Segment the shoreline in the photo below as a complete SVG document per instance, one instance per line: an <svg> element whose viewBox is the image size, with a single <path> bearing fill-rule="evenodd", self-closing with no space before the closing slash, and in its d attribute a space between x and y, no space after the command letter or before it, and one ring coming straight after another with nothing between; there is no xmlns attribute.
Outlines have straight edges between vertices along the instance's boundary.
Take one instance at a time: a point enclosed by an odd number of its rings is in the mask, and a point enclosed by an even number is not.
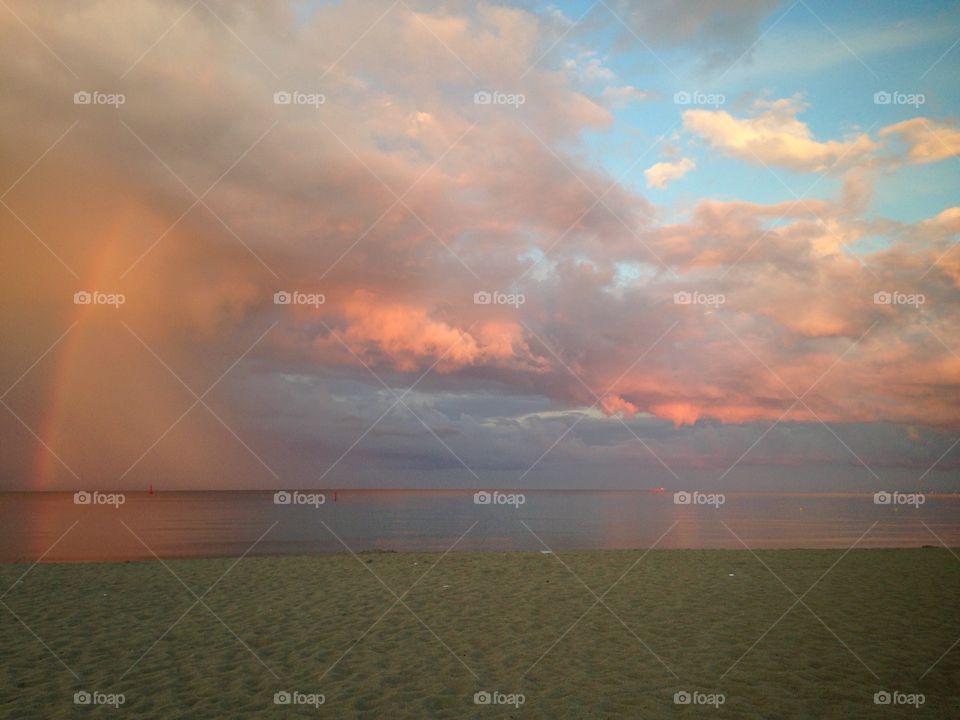
<svg viewBox="0 0 960 720"><path fill-rule="evenodd" d="M603 555L633 553L655 554L664 553L676 554L691 553L825 553L844 552L848 553L935 550L946 551L950 553L960 552L960 545L955 547L932 544L926 544L918 546L828 547L813 548L809 547L769 548L764 547L698 548L647 548L643 547L625 548L596 548L566 549L556 552L521 550L455 550L447 552L440 550L402 550L367 548L352 552L345 551L309 553L269 553L242 555L215 554L209 555L184 555L101 560L58 560L50 561L25 559L12 561L0 561L0 568L12 566L32 565L53 566L89 566L122 565L137 563L227 560L310 559L374 556L397 556L401 557L422 556L482 556L526 556L577 555L592 554Z"/></svg>
<svg viewBox="0 0 960 720"><path fill-rule="evenodd" d="M718 492L734 497L763 496L782 497L868 497L879 491L872 489L849 491L826 491L728 490L706 486L701 487L689 484L683 488L656 491L645 488L532 488L509 486L494 486L453 488L447 487L427 488L327 487L283 487L263 489L225 488L156 489L152 493L143 489L127 489L96 486L97 492L142 495L155 497L178 494L213 494L217 493L272 494L282 490L293 492L349 493L470 494L483 490L531 493L622 494L632 494L658 496L667 496L684 489ZM17 490L0 490L0 495L70 495L86 488L71 489ZM916 488L909 491L917 491L929 496L960 498L960 491L932 490L922 491ZM907 492L907 488L895 487L896 491Z"/></svg>

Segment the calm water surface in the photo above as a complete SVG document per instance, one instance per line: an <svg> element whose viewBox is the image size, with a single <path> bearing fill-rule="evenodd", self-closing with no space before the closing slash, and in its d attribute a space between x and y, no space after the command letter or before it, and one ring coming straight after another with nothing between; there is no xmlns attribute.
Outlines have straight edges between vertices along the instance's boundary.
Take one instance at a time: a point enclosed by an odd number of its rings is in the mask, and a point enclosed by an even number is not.
<svg viewBox="0 0 960 720"><path fill-rule="evenodd" d="M672 494L624 491L526 491L523 505L477 505L472 491L379 491L326 491L319 506L274 504L274 492L195 492L127 493L122 506L77 505L72 493L0 493L0 562L62 562L217 556L307 554L371 550L444 551L456 543L455 551L516 551L647 548L743 548L741 541L752 548L847 548L866 532L858 547L917 547L924 545L960 546L960 495L929 495L921 507L876 505L872 495L780 494L726 494L722 507L675 505Z"/></svg>

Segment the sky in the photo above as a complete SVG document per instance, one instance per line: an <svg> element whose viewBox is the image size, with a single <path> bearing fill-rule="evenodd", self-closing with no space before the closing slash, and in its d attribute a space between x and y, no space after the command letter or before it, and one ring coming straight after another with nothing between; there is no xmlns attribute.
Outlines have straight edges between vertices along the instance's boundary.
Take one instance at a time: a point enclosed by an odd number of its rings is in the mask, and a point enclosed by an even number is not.
<svg viewBox="0 0 960 720"><path fill-rule="evenodd" d="M845 491L960 488L960 250L960 125L960 5L940 2L779 2L764 0L541 2L257 2L138 0L126 3L4 1L0 7L0 260L3 300L0 316L0 488L10 490L332 487L719 488L726 490Z"/></svg>

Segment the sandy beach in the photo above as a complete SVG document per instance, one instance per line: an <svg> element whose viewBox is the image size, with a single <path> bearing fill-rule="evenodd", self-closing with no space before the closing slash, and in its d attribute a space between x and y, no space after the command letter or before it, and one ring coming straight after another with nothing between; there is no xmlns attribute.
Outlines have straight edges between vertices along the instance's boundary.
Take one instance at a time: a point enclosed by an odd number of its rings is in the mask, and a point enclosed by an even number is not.
<svg viewBox="0 0 960 720"><path fill-rule="evenodd" d="M347 718L590 718L695 716L725 718L957 717L960 712L960 652L947 652L959 635L960 560L945 548L879 550L705 551L668 550L543 553L480 553L416 554L375 552L312 557L260 557L88 564L37 564L12 564L0 566L5 595L0 634L4 660L0 716L14 718L134 717L153 718L224 718L326 717Z"/></svg>

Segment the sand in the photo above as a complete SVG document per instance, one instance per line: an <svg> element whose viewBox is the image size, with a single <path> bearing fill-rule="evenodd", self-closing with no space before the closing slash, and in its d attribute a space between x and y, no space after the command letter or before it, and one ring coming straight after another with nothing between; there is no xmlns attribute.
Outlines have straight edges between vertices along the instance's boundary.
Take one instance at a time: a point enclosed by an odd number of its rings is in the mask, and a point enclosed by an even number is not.
<svg viewBox="0 0 960 720"><path fill-rule="evenodd" d="M40 564L14 585L29 565L0 565L0 590L11 588L0 606L0 718L128 717L133 718L655 718L666 717L761 718L960 717L960 646L946 652L960 636L960 560L945 548L901 550L775 551L676 550L539 553L362 554L309 557L260 557L91 564ZM84 691L125 696L120 708L74 704L74 693ZM876 706L873 695L882 691L924 695L921 706ZM475 705L474 694L484 690L511 704ZM275 692L298 692L299 704L275 705ZM701 704L675 705L677 692L690 692Z"/></svg>

